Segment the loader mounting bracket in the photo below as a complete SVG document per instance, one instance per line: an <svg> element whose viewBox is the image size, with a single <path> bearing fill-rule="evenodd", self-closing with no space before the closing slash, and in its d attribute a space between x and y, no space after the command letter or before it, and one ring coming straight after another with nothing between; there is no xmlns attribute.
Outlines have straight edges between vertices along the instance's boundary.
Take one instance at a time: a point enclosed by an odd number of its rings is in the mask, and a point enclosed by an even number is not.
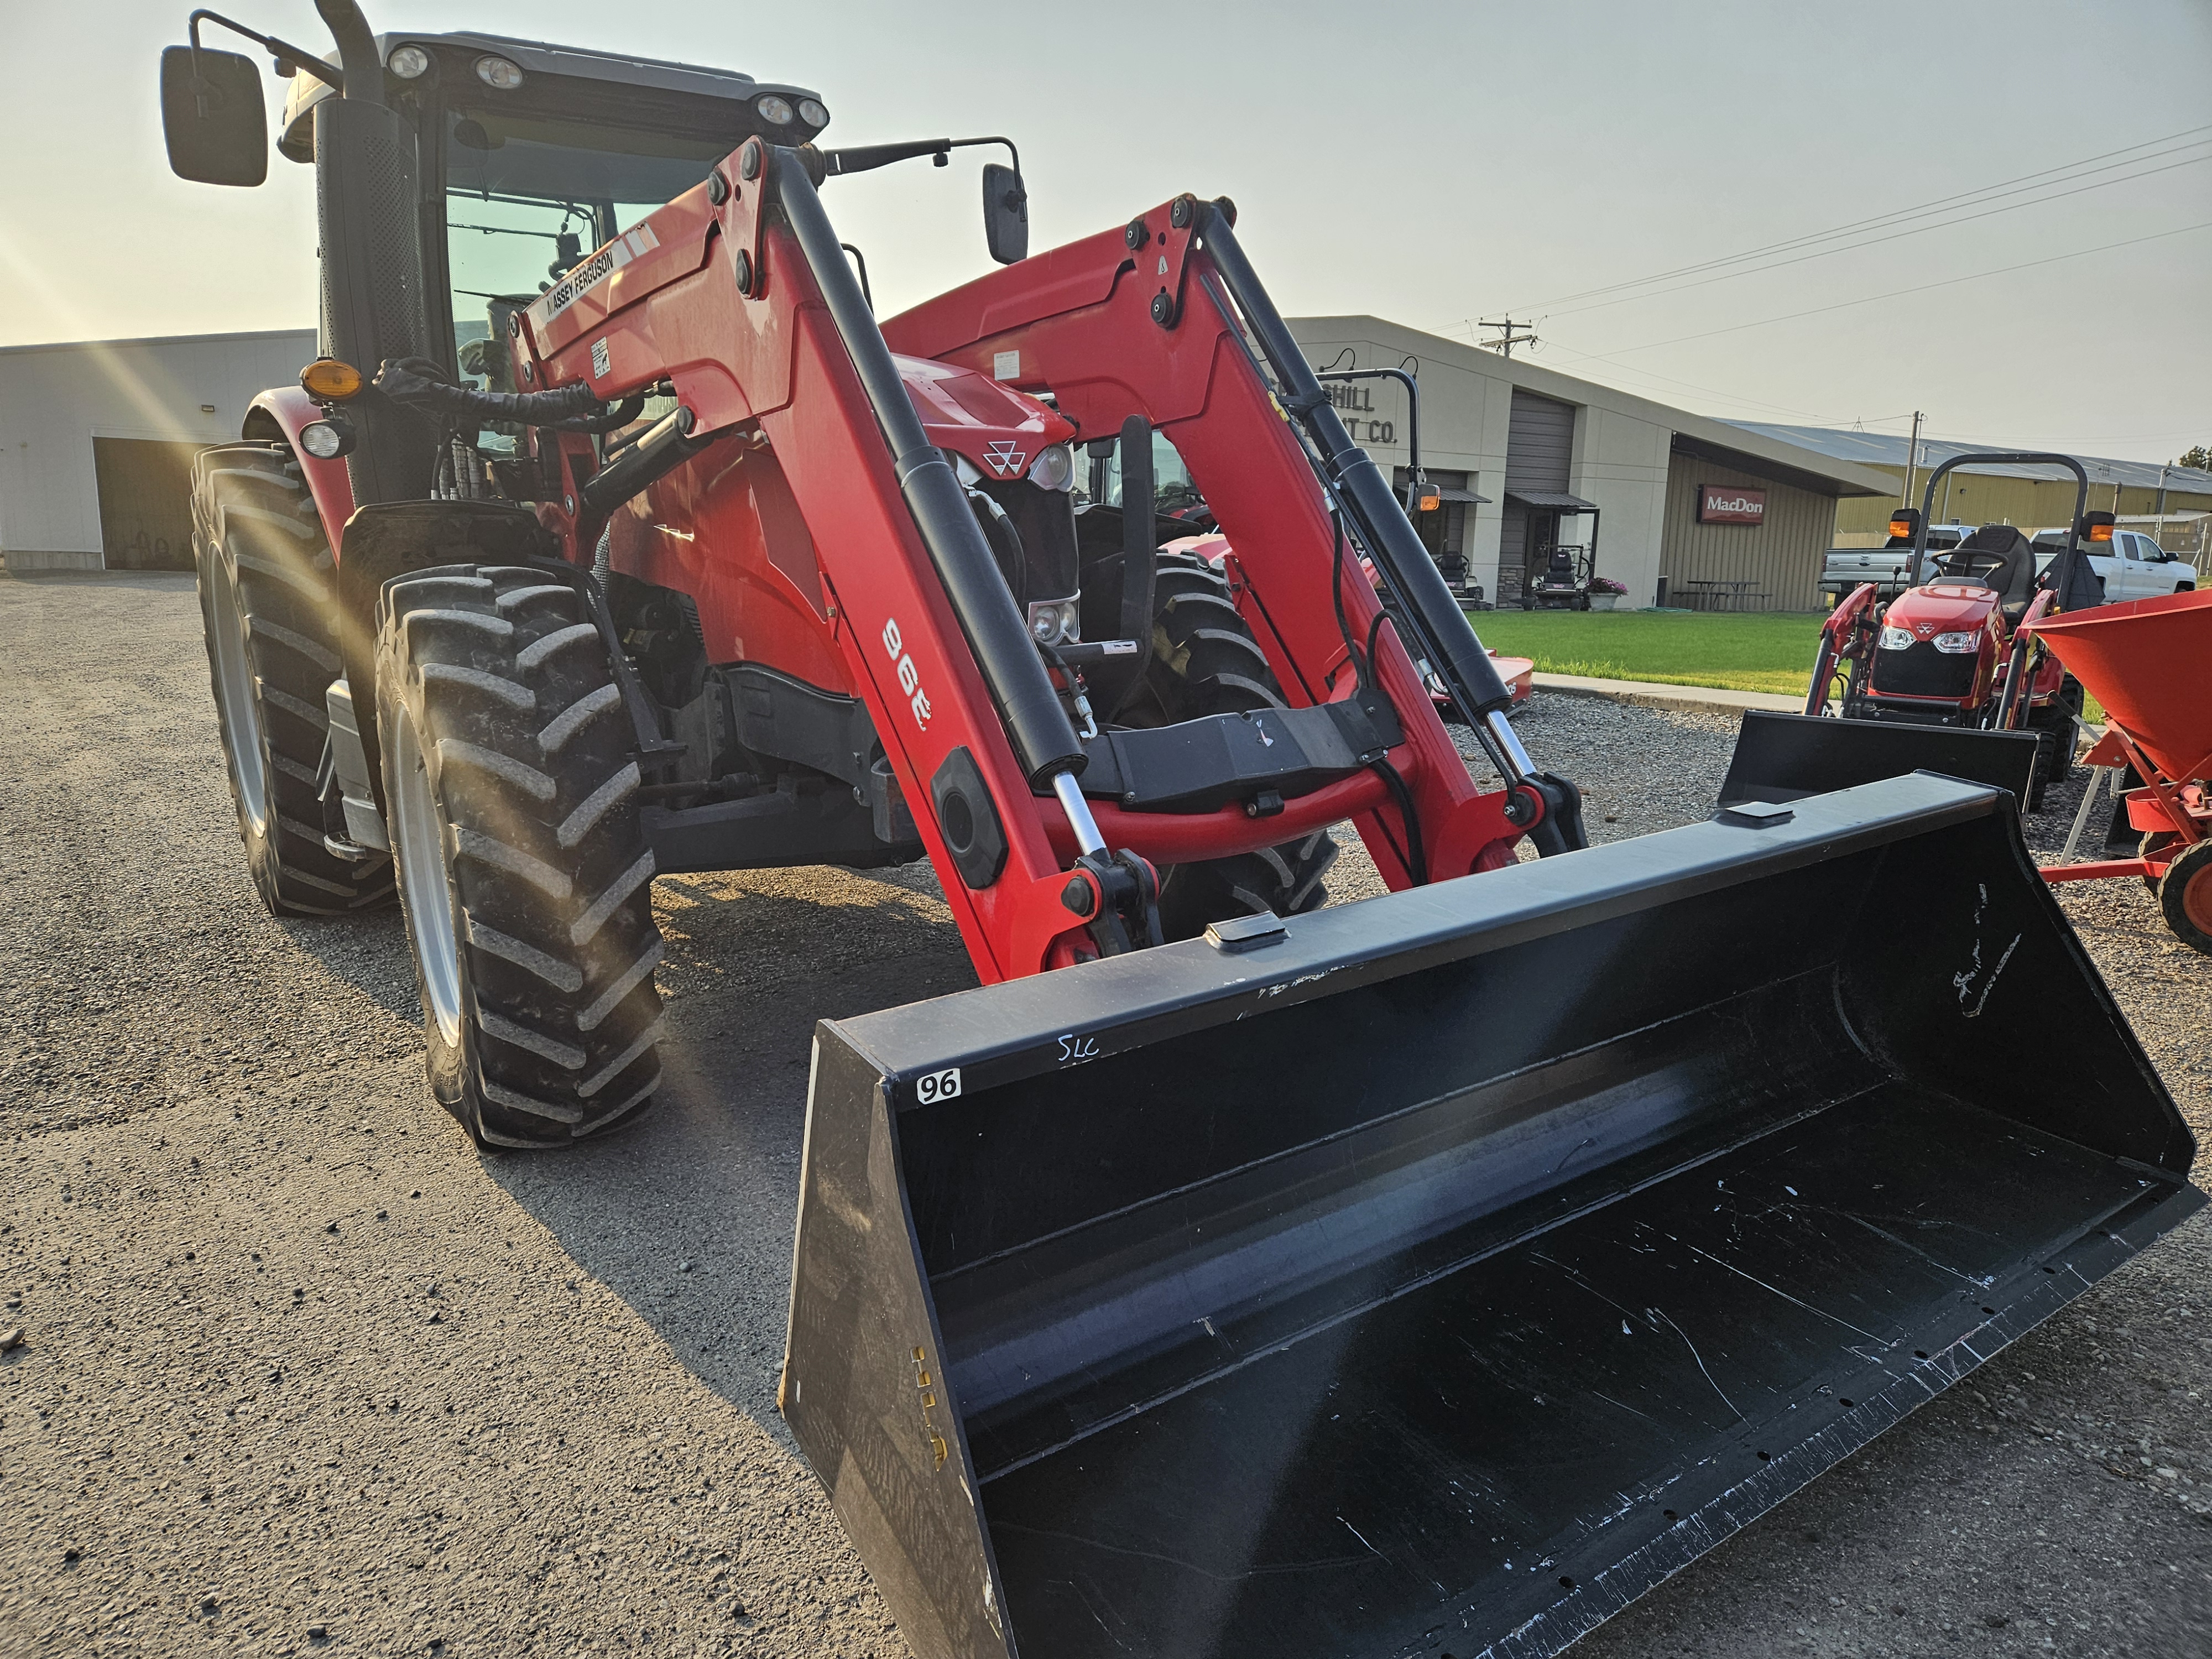
<svg viewBox="0 0 2212 1659"><path fill-rule="evenodd" d="M1075 868L1096 887L1091 920L1087 930L1101 956L1119 956L1164 943L1158 904L1159 883L1151 866L1135 853L1125 849L1116 853L1097 852L1079 855Z"/></svg>
<svg viewBox="0 0 2212 1659"><path fill-rule="evenodd" d="M1267 816L1271 797L1274 807L1362 770L1403 742L1402 730L1392 707L1379 691L1364 690L1341 701L1304 708L1218 714L1161 727L1108 730L1085 743L1089 763L1079 781L1085 796L1115 800L1127 811L1182 813L1209 812L1240 801Z"/></svg>

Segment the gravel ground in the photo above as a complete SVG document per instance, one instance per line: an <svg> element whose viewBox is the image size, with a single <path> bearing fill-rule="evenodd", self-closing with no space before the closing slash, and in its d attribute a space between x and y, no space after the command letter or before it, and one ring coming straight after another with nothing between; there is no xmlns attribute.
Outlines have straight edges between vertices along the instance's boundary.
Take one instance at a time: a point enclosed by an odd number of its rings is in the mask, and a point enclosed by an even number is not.
<svg viewBox="0 0 2212 1659"><path fill-rule="evenodd" d="M663 879L656 900L669 939L670 1087L639 1133L557 1159L479 1159L422 1090L411 984L397 915L278 923L260 912L244 875L217 757L188 579L118 574L0 579L0 1328L22 1336L0 1359L0 1654L810 1654L895 1657L904 1651L774 1411L811 1022L958 988L972 980L926 866L872 878L826 871ZM2198 1395L2212 1370L2212 1238L2201 1218L1821 1481L1586 1640L1590 1656L1944 1653L2201 1656L2212 1651L2212 1435ZM1613 840L1705 816L1735 722L1543 696L1517 719L1532 752L1586 784L1594 834ZM2173 944L2139 888L2114 882L2061 890L2063 902L2201 1135L2212 1128L2212 963ZM1355 845L1341 864L1341 896L1374 878ZM2031 828L2055 848L2071 797Z"/></svg>

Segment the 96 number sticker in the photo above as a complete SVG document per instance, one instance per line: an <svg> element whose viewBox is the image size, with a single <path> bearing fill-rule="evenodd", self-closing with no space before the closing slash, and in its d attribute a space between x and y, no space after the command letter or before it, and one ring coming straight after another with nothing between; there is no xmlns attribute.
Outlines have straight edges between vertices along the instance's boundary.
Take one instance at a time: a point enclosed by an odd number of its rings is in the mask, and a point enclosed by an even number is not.
<svg viewBox="0 0 2212 1659"><path fill-rule="evenodd" d="M936 1103L958 1097L962 1092L962 1076L959 1067L950 1067L936 1073L923 1075L916 1082L916 1097L921 1104Z"/></svg>

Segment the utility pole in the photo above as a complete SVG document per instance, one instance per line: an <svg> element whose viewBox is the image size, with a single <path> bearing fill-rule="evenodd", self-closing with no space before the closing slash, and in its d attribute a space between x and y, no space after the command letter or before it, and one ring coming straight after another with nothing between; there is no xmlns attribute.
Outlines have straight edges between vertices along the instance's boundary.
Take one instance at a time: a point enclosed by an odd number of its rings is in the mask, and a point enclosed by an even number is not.
<svg viewBox="0 0 2212 1659"><path fill-rule="evenodd" d="M1912 495L1919 444L1919 437L1923 416L1921 411L1915 410L1912 416L1911 435L1909 441L1907 459L1901 505L1909 507L1912 506Z"/></svg>
<svg viewBox="0 0 2212 1659"><path fill-rule="evenodd" d="M1499 337L1481 343L1486 347L1498 349L1509 360L1515 344L1534 344L1537 340L1531 324L1517 324L1509 317L1502 321L1480 321L1478 325L1484 329L1501 331ZM1516 335L1516 329L1524 331Z"/></svg>

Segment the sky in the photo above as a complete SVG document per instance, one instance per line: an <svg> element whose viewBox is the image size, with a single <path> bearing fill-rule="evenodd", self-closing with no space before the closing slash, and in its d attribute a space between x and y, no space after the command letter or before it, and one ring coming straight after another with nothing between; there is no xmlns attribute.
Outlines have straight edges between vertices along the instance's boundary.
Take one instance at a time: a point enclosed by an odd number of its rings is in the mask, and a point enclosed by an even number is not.
<svg viewBox="0 0 2212 1659"><path fill-rule="evenodd" d="M2212 12L2209 0L2107 0L2100 5L1863 0L1849 7L1617 0L1556 3L1170 4L1126 0L1109 7L817 1L805 4L364 0L379 31L469 29L713 64L817 89L833 114L825 143L1004 132L1020 143L1038 250L1117 224L1182 191L1237 199L1240 236L1285 314L1370 313L1466 340L1483 319L1534 319L1534 362L1711 416L1905 431L1918 409L1930 436L2159 461L2212 440ZM88 8L0 0L9 50L0 64L0 344L311 325L314 316L313 171L272 157L270 183L252 191L185 184L166 170L155 86L159 49L184 40L184 1L100 0ZM969 152L943 172L915 164L832 183L825 198L842 237L864 247L885 314L986 270L975 172L990 152ZM307 46L329 45L308 0L228 0L231 15Z"/></svg>

